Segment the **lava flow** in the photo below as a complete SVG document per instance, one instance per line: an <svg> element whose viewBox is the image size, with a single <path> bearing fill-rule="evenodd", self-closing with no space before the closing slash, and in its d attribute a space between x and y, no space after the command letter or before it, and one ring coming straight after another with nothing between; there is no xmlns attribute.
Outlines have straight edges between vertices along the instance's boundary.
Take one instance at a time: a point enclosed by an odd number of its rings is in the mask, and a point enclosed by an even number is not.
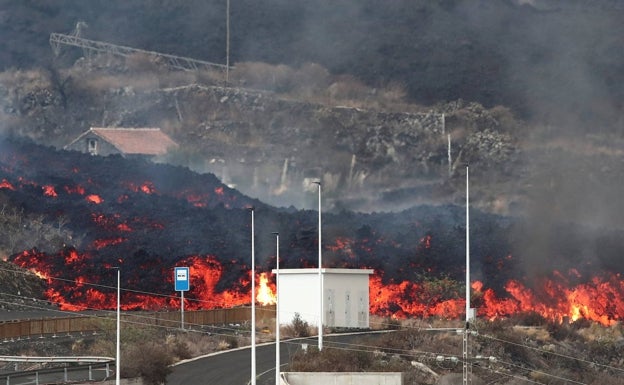
<svg viewBox="0 0 624 385"><path fill-rule="evenodd" d="M115 157L102 158L71 152L60 152L30 144L8 142L0 156L0 199L23 211L22 223L36 223L22 228L31 232L15 246L4 245L7 250L22 250L7 259L37 274L49 284L45 296L65 310L112 309L116 306L116 272L119 267L122 288L121 305L122 309L166 310L180 307L180 299L173 289L173 268L188 265L190 273L190 291L185 294L185 308L192 310L249 305L251 285L250 258L251 238L249 207L255 207L257 223L256 246L258 274L254 277L257 291L254 295L259 304L275 303L274 276L269 274L275 263L274 231L279 231L283 244L282 268L316 267L317 260L317 213L310 211L278 210L246 197L222 184L214 175L192 173L189 169ZM624 284L618 250L624 250L624 237L619 230L596 232L569 226L553 231L558 238L551 250L544 250L539 266L522 260L530 253L524 249L510 257L520 238L527 235L509 219L476 212L471 217L472 273L472 304L481 318L494 319L532 311L556 322L586 319L609 326L624 319ZM370 268L376 272L370 278L370 313L397 318L420 317L462 318L464 311L464 257L465 233L463 208L423 206L392 214L324 214L323 257L325 267Z"/></svg>

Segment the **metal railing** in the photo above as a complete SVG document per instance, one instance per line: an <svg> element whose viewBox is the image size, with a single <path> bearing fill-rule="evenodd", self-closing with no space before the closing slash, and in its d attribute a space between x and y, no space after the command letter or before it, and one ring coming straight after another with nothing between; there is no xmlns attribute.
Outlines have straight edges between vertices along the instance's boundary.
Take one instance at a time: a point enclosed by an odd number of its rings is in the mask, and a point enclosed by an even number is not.
<svg viewBox="0 0 624 385"><path fill-rule="evenodd" d="M12 385L25 384L32 384L36 385L83 382L103 381L111 377L114 372L114 359L112 362L100 363L90 363L86 365L66 366L59 368L47 368L34 370L6 373L0 373L0 384Z"/></svg>

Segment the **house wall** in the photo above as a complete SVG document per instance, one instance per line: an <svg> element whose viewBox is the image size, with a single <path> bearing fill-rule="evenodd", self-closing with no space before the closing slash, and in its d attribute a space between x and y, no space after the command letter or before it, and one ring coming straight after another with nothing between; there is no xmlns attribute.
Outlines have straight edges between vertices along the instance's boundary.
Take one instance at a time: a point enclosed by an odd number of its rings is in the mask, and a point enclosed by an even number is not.
<svg viewBox="0 0 624 385"><path fill-rule="evenodd" d="M96 135L85 135L84 137L68 146L66 149L70 150L79 151L85 153L90 153L89 148L89 141L94 140L96 141L97 145L95 153L91 153L94 155L106 156L120 153L114 146L100 137Z"/></svg>
<svg viewBox="0 0 624 385"><path fill-rule="evenodd" d="M324 326L332 327L369 328L369 275L373 270L345 269L323 269L324 315ZM296 312L309 324L315 326L319 325L319 278L317 269L291 269L287 270L280 270L278 289L278 298L280 309L280 324L291 324Z"/></svg>

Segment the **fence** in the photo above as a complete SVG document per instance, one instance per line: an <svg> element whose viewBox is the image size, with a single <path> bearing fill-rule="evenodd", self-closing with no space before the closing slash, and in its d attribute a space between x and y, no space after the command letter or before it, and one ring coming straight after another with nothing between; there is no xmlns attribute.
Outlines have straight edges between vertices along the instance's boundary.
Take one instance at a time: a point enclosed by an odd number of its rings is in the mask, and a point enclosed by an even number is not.
<svg viewBox="0 0 624 385"><path fill-rule="evenodd" d="M19 338L26 338L63 335L78 333L92 332L104 330L113 330L115 326L111 312L107 312L106 315L80 315L58 318L29 319L0 322L0 341ZM185 327L191 328L195 326L227 324L248 322L251 318L251 308L230 308L226 309L216 309L184 312ZM181 323L181 312L123 312L120 320L125 323L133 323L169 327L179 327ZM256 320L275 318L275 308L270 306L256 307Z"/></svg>

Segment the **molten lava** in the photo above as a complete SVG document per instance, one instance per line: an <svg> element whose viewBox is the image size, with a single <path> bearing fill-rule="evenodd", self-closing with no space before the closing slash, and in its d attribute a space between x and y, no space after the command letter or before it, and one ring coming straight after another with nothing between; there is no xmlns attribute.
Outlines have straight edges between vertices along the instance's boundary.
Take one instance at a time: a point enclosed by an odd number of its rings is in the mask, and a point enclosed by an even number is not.
<svg viewBox="0 0 624 385"><path fill-rule="evenodd" d="M115 267L120 267L123 309L161 310L179 308L180 297L174 290L172 271L175 266L189 266L191 289L184 297L187 309L216 308L249 305L253 296L259 304L275 303L275 286L268 273L256 275L257 293L250 293L249 248L249 207L256 207L261 231L279 231L284 241L284 268L316 267L318 246L316 213L309 211L279 210L268 207L227 187L210 174L197 174L183 168L115 157L100 158L78 153L60 152L31 144L11 143L0 152L0 192L4 201L24 210L24 218L17 209L11 215L26 227L26 215L43 219L55 234L43 234L41 241L19 247L28 249L9 257L10 261L32 271L48 283L46 297L66 310L111 309L116 308ZM457 207L422 207L395 214L333 214L324 216L323 256L326 267L371 268L376 272L370 279L370 313L396 318L427 317L461 318L465 310L463 253L465 244L462 209ZM473 262L481 280L472 282L472 305L481 317L492 319L527 312L536 312L553 321L564 322L584 318L609 326L624 319L624 285L619 250L624 249L623 233L585 235L585 230L562 228L558 244L566 245L554 251L547 250L539 275L525 273L511 254L515 240L510 235L510 221L475 213ZM274 264L274 245L259 233L257 254L262 261L261 270L270 271ZM62 237L62 242L49 242L58 237ZM584 255L587 249L592 251L590 258Z"/></svg>

